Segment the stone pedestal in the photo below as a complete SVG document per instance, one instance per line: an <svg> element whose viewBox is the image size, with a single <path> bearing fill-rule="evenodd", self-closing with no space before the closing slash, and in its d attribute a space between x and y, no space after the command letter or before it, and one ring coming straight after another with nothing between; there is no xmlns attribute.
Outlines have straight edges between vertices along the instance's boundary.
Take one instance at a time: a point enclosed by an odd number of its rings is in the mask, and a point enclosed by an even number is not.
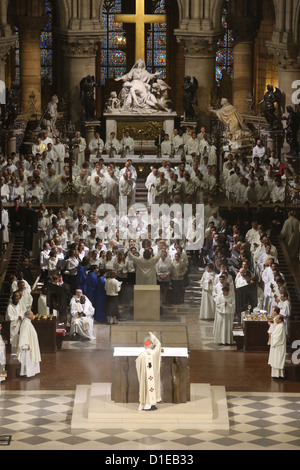
<svg viewBox="0 0 300 470"><path fill-rule="evenodd" d="M266 142L266 149L268 153L269 153L273 151L275 152L278 159L281 160L281 151L283 147L284 142L285 134L283 130L276 131L266 130L262 130L261 133L262 139L263 137Z"/></svg>
<svg viewBox="0 0 300 470"><path fill-rule="evenodd" d="M2 151L6 153L6 155L10 155L12 152L17 153L17 136L19 135L23 135L23 131L20 129L16 130L12 129L7 129L9 130L2 130L1 134L2 138Z"/></svg>
<svg viewBox="0 0 300 470"><path fill-rule="evenodd" d="M160 321L160 286L154 285L149 286L145 285L134 285L134 321Z"/></svg>
<svg viewBox="0 0 300 470"><path fill-rule="evenodd" d="M190 384L190 402L177 404L163 403L158 404L155 412L138 411L138 405L134 403L114 403L111 399L111 383L94 383L90 385L77 385L71 423L71 429L85 429L89 430L105 428L109 429L116 428L135 431L142 428L151 429L162 429L168 431L174 431L180 429L196 429L200 432L218 430L229 431L229 418L225 386L213 386L209 384Z"/></svg>

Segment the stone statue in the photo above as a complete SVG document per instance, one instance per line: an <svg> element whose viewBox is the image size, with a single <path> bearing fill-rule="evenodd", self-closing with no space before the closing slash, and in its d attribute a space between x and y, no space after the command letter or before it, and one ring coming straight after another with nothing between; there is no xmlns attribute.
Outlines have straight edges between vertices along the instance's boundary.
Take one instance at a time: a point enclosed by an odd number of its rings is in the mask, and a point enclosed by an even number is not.
<svg viewBox="0 0 300 470"><path fill-rule="evenodd" d="M53 95L51 100L48 104L45 111L44 115L42 119L43 126L47 131L48 135L55 136L59 133L58 132L56 128L56 124L58 117L58 103L59 101L57 95Z"/></svg>
<svg viewBox="0 0 300 470"><path fill-rule="evenodd" d="M217 110L213 110L210 106L209 111L215 114L221 122L225 125L229 132L233 137L233 141L236 141L242 139L244 135L249 133L249 130L245 124L243 119L234 106L230 104L227 98L222 98L221 103L221 108Z"/></svg>
<svg viewBox="0 0 300 470"><path fill-rule="evenodd" d="M282 95L280 90L277 88L274 89L273 85L267 85L267 90L262 101L258 103L260 105L265 102L264 116L269 125L269 130L282 130L282 125L280 117L281 111L281 99ZM277 105L277 114L276 111L276 103Z"/></svg>
<svg viewBox="0 0 300 470"><path fill-rule="evenodd" d="M194 105L198 104L197 94L198 86L198 82L194 76L192 81L190 76L186 76L184 79L183 90L183 95L182 99L186 121L193 121L196 119L194 109Z"/></svg>
<svg viewBox="0 0 300 470"><path fill-rule="evenodd" d="M112 93L111 91L110 97L107 102L106 105L106 112L112 112L120 108L120 101L117 96L117 94L114 90Z"/></svg>
<svg viewBox="0 0 300 470"><path fill-rule="evenodd" d="M4 112L6 116L6 118L4 122L4 128L7 129L14 129L15 125L15 122L19 113L20 91L18 85L15 81L9 90L7 90L7 94L6 101L5 110Z"/></svg>
<svg viewBox="0 0 300 470"><path fill-rule="evenodd" d="M297 115L292 106L287 106L288 117L284 117L281 119L286 121L286 126L285 130L286 134L286 140L289 146L290 146L290 150L289 155L296 156L300 155L299 154L299 145L298 138L299 124L299 120Z"/></svg>
<svg viewBox="0 0 300 470"><path fill-rule="evenodd" d="M147 113L164 112L168 111L168 100L166 96L168 87L163 81L156 78L162 72L156 72L152 74L147 71L144 59L139 59L128 73L116 79L116 81L122 81L123 85L118 97L119 103L118 110L127 112ZM112 109L112 102L110 97L107 104L107 110L111 112L117 108Z"/></svg>
<svg viewBox="0 0 300 470"><path fill-rule="evenodd" d="M96 107L95 92L95 88L101 86L95 82L94 76L88 75L81 80L80 85L80 99L82 104L84 108L85 118L86 121L92 121L95 119Z"/></svg>

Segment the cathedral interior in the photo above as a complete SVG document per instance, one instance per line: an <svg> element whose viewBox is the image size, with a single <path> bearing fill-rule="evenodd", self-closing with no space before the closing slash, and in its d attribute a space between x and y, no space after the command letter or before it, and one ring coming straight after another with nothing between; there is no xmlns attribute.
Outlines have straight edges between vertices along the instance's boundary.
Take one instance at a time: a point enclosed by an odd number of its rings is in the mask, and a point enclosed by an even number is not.
<svg viewBox="0 0 300 470"><path fill-rule="evenodd" d="M300 175L300 0L0 0L1 197L0 276L0 333L6 346L4 363L0 364L0 450L50 450L155 451L242 450L297 450L300 443L300 368L297 352L300 342L300 255L299 251ZM201 248L179 237L186 262L184 275L171 277L165 292L162 281L157 304L157 290L142 292L142 313L137 314L138 295L128 277L118 276L122 284L117 322L95 316L93 340L71 335L69 304L77 282L68 264L75 243L78 260L81 245L85 246L90 268L98 265L98 278L102 277L99 258L104 244L117 260L119 251L130 250L120 237L110 236L111 224L100 234L101 204L119 209L120 179L129 159L136 176L130 194L131 200L148 209L151 193L146 183L154 168L161 174L178 173L171 190L165 191L167 175L157 182L153 203L170 206L176 202L193 206L192 219L197 222L197 209L201 215ZM133 430L128 414L123 424L105 422L97 427L72 428L72 417L77 387L113 383L123 391L122 376L130 389L130 375L126 368L116 366L115 347L139 348L149 330L155 332L165 348L188 350L188 367L178 370L188 383L224 387L228 413L228 428L166 427L160 414L157 422L147 428L148 414ZM41 351L41 371L34 377L19 376L19 364L12 352L6 312L13 296L12 283L28 281ZM214 318L204 306L204 273L212 262L215 277L221 274L225 259L236 303L228 342L216 336ZM271 322L272 306L281 304L289 323L282 380L271 378L267 321ZM63 269L53 268L54 278L62 274L67 288L52 305L49 284L45 316L39 312L38 301L47 283L41 259L45 243L59 246ZM150 240L154 254L157 240L165 240L162 228L152 236L150 218L139 240L140 250L147 250L145 238ZM105 187L90 184L97 164L109 169L109 183ZM63 160L47 161L47 154L60 145L63 149ZM132 79L141 58L147 79ZM173 388L173 413L176 415L174 364L169 373ZM124 141L128 132L134 142L134 149L126 154ZM16 211L23 216L21 229L16 225L15 200L22 201ZM259 186L261 177L268 193L264 200ZM170 255L175 241L161 245ZM274 300L276 290L288 300ZM53 139L51 145L40 146L46 137ZM95 228L99 237L94 244L91 231ZM265 270L275 264L269 281ZM182 182L179 197L175 191L180 177ZM87 234L77 232L86 222ZM191 141L197 141L197 150L192 150ZM47 178L55 179L55 191ZM193 193L187 191L193 178ZM234 261L231 251L239 251ZM252 282L245 280L250 271ZM119 149L111 145L115 138ZM45 270L50 276L50 263ZM181 163L186 169L180 174Z"/></svg>

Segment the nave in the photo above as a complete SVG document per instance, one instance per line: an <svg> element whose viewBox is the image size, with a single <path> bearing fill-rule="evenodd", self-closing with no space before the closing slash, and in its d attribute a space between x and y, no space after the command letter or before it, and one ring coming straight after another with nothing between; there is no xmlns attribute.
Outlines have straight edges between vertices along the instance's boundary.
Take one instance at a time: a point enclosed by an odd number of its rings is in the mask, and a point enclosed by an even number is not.
<svg viewBox="0 0 300 470"><path fill-rule="evenodd" d="M229 431L201 432L191 429L179 429L171 432L163 429L149 429L145 426L137 431L118 429L101 429L93 431L70 429L76 386L97 382L110 382L113 354L112 339L117 330L133 323L130 318L116 325L95 325L97 340L94 344L84 341L64 342L62 349L55 354L42 354L41 375L31 379L15 379L2 383L0 406L1 450L102 450L106 451L123 450L144 450L148 451L169 450L192 451L201 450L296 450L300 443L299 417L300 391L299 382L273 381L270 376L270 369L267 363L268 353L246 353L236 350L235 346L218 346L213 343L212 321L199 321L199 301L193 301L199 293L197 286L202 273L193 272L185 304L164 310L161 324L176 323L185 326L190 350L190 365L191 383L207 383L225 386L226 390L230 425ZM296 264L295 273L300 268Z"/></svg>

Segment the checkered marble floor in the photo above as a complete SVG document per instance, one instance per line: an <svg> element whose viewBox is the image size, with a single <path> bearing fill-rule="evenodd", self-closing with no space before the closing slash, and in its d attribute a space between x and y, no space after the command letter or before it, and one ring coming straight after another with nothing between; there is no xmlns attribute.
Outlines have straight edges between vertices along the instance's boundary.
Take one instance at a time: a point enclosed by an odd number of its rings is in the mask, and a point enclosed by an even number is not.
<svg viewBox="0 0 300 470"><path fill-rule="evenodd" d="M135 431L123 429L100 429L96 431L81 430L71 431L72 408L76 391L2 391L0 398L0 451L7 450L98 450L117 451L136 450L157 451L164 450L173 451L222 450L298 450L300 446L300 394L232 392L227 394L230 423L229 431L200 432L192 429L178 429L171 432L160 429L148 430L147 426Z"/></svg>

